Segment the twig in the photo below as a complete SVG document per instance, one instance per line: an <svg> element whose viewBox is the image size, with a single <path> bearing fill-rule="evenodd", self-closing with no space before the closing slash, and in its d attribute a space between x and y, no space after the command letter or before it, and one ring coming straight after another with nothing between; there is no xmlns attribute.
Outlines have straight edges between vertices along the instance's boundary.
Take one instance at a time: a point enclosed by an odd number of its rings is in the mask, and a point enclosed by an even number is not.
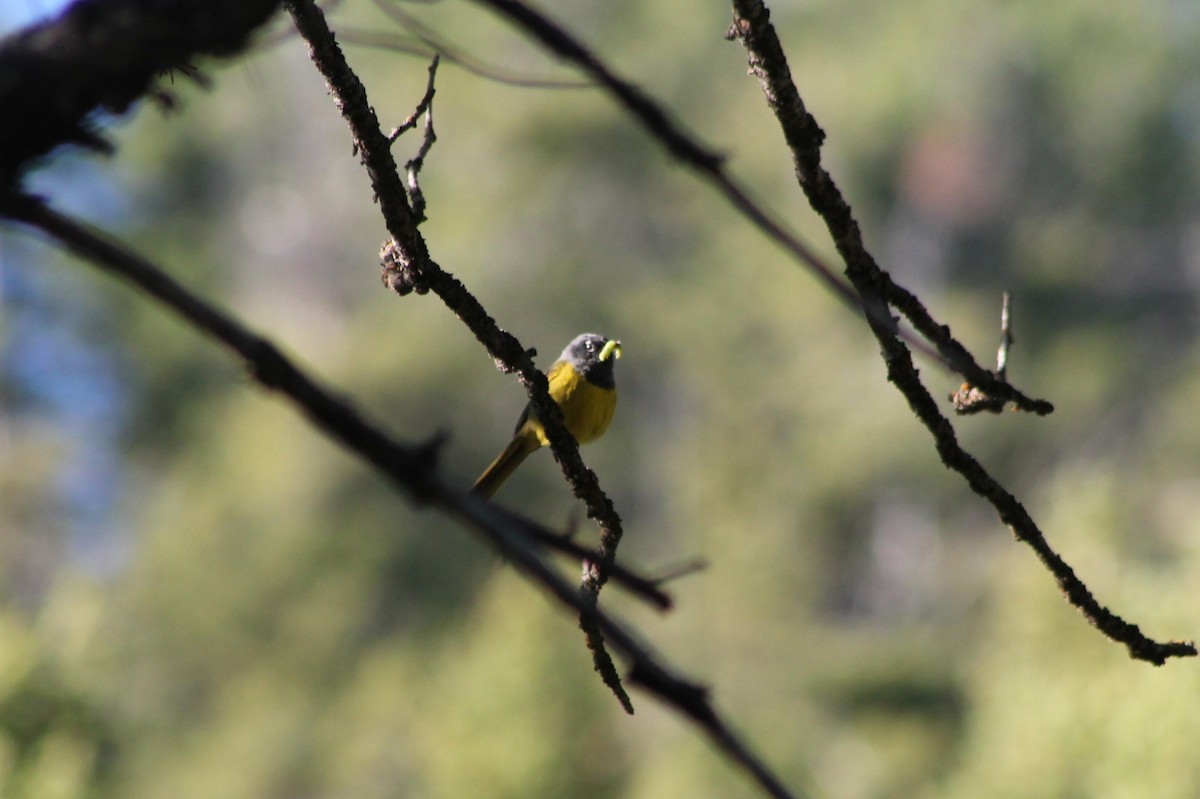
<svg viewBox="0 0 1200 799"><path fill-rule="evenodd" d="M956 413L960 415L973 415L981 412L1000 413L1007 404L1005 399L992 396L968 382L963 384L949 398ZM1006 380L1006 375L1009 349L1013 342L1010 324L1010 295L1005 291L1002 296L1001 331L1001 341L998 351L996 376L1002 381Z"/></svg>
<svg viewBox="0 0 1200 799"><path fill-rule="evenodd" d="M245 360L253 377L265 387L289 397L317 428L365 461L418 503L437 507L487 537L514 566L561 603L572 608L597 629L629 663L631 679L659 700L693 721L724 752L751 775L769 796L783 799L795 797L725 721L711 703L706 688L681 677L649 651L633 630L602 610L548 566L529 544L528 527L536 527L514 514L439 481L434 465L438 446L406 447L360 416L355 409L298 368L278 348L231 317L190 292L150 262L30 197L0 195L0 214L37 228L96 266L131 283Z"/></svg>
<svg viewBox="0 0 1200 799"><path fill-rule="evenodd" d="M387 138L390 143L394 143L402 134L416 127L420 118L425 114L430 107L435 93L435 78L440 56L435 53L428 68L429 76L425 93L410 116L390 133Z"/></svg>
<svg viewBox="0 0 1200 799"><path fill-rule="evenodd" d="M584 594L597 592L605 579L605 569L613 562L622 533L621 519L611 501L602 490L594 473L582 462L577 443L564 426L560 408L549 396L546 376L535 367L527 351L513 335L501 330L463 283L432 261L407 197L387 140L357 75L350 69L320 9L310 0L285 0L285 4L309 47L312 60L326 80L336 104L349 125L354 144L368 172L388 230L393 240L390 244L396 271L384 274L385 283L400 291L429 288L464 322L505 373L517 373L539 418L543 421L552 452L575 496L582 500L600 529L600 560L594 563L594 578ZM634 710L610 656L604 649L602 634L586 613L581 619L596 670L628 713Z"/></svg>
<svg viewBox="0 0 1200 799"><path fill-rule="evenodd" d="M632 571L618 563L614 563L609 566L609 575L628 590L653 604L662 610L670 610L673 605L672 599L659 588L665 581L661 570L653 575L642 575ZM594 562L600 559L601 555L598 551L576 543L571 537L556 533L540 525L535 525L523 517L512 515L525 529L525 534L530 538L546 548L583 561ZM494 512L501 515L512 514L506 509L493 504ZM677 576L672 572L671 577Z"/></svg>
<svg viewBox="0 0 1200 799"><path fill-rule="evenodd" d="M412 204L413 214L419 224L426 219L425 214L426 202L419 183L419 174L430 151L437 138L434 130L432 102L436 91L435 80L440 58L435 53L428 68L429 76L425 93L412 114L388 136L389 143L394 143L403 133L416 127L419 119L423 116L425 120L422 142L413 158L406 162L405 167L409 197Z"/></svg>
<svg viewBox="0 0 1200 799"><path fill-rule="evenodd" d="M748 52L751 69L759 79L793 152L799 180L814 209L823 217L847 263L847 273L865 303L884 303L894 306L904 297L895 293L897 287L879 269L866 250L847 203L820 162L821 131L805 108L791 77L784 54L761 0L733 0L735 12L734 29ZM906 346L886 329L870 324L881 346L890 381L902 392L914 413L930 431L943 463L961 475L975 493L987 500L1016 537L1031 547L1055 579L1065 596L1090 622L1110 638L1124 644L1132 656L1160 666L1169 657L1197 656L1195 645L1187 642L1161 643L1146 637L1136 625L1130 624L1099 604L1068 564L1050 547L1039 528L1018 500L990 476L978 461L958 445L953 426L939 411L935 402L921 382ZM1010 399L1020 407L1037 411L1036 407L994 388L1008 385L989 375L987 382L976 382L972 374L967 378L991 395Z"/></svg>
<svg viewBox="0 0 1200 799"><path fill-rule="evenodd" d="M1001 342L998 349L997 358L997 368L996 373L999 379L1006 380L1009 350L1014 341L1011 331L1011 295L1006 291L1002 295L1001 332Z"/></svg>
<svg viewBox="0 0 1200 799"><path fill-rule="evenodd" d="M655 584L660 585L670 582L707 570L709 566L707 561L701 558L690 560L658 570L652 578Z"/></svg>

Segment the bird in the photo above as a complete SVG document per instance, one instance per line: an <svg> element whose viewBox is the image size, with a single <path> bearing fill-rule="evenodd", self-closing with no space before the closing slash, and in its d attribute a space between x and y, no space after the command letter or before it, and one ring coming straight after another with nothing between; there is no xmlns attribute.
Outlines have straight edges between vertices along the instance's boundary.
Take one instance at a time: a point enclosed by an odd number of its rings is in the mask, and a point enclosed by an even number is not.
<svg viewBox="0 0 1200 799"><path fill-rule="evenodd" d="M614 367L622 352L620 342L595 333L584 333L574 337L547 373L550 397L557 403L563 414L566 428L580 444L591 442L604 434L613 417L617 401ZM527 404L517 423L512 440L474 483L471 493L490 499L528 456L549 443L543 424L532 405Z"/></svg>

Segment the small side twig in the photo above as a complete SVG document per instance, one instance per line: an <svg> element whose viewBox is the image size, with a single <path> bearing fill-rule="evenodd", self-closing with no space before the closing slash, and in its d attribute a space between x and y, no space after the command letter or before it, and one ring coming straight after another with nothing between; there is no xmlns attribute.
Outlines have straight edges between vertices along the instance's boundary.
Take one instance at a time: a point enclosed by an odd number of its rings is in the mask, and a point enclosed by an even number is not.
<svg viewBox="0 0 1200 799"><path fill-rule="evenodd" d="M671 582L709 569L709 564L704 558L697 558L658 570L652 577L655 584L660 585Z"/></svg>
<svg viewBox="0 0 1200 799"><path fill-rule="evenodd" d="M391 131L387 138L390 143L394 143L403 133L416 128L419 120L430 109L435 92L435 78L441 55L435 53L432 57L428 70L429 76L425 93L412 113L398 126Z"/></svg>
<svg viewBox="0 0 1200 799"><path fill-rule="evenodd" d="M534 541L547 549L572 557L581 561L592 562L599 560L601 556L597 550L579 544L570 536L555 532L540 525L536 525L498 505L492 505L496 514L511 516L526 528L525 533ZM618 563L612 563L609 568L609 573L612 578L632 593L652 604L661 610L670 610L673 606L673 600L661 590L661 586L665 581L661 572L657 573L652 576L639 574Z"/></svg>
<svg viewBox="0 0 1200 799"><path fill-rule="evenodd" d="M982 412L1001 413L1008 402L1005 398L990 395L985 391L966 381L949 398L956 412L960 415L972 415ZM1006 375L1009 350L1014 341L1011 333L1010 296L1008 292L1002 294L1001 333L1001 342L998 349L996 375L998 380L1007 381Z"/></svg>
<svg viewBox="0 0 1200 799"><path fill-rule="evenodd" d="M1002 294L1001 334L1001 342L997 355L997 374L1000 379L1007 380L1008 355L1010 347L1015 341L1011 332L1011 296L1007 291Z"/></svg>
<svg viewBox="0 0 1200 799"><path fill-rule="evenodd" d="M428 69L429 75L425 93L412 114L388 136L389 143L394 143L403 133L416 127L420 118L424 117L424 134L416 155L405 163L408 192L416 224L420 224L426 220L425 212L426 202L419 183L419 174L430 151L436 140L433 118L433 101L435 93L435 79L441 56L434 54Z"/></svg>

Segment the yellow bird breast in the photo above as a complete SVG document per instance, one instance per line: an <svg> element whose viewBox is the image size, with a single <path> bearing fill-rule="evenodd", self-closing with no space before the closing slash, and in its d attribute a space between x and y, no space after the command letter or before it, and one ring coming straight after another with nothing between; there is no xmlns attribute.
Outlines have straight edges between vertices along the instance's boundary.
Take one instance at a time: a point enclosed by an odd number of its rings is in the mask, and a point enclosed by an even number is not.
<svg viewBox="0 0 1200 799"><path fill-rule="evenodd" d="M575 380L574 390L558 402L564 413L566 426L579 443L587 443L600 437L606 430L614 414L617 397L615 390L598 387L584 379Z"/></svg>
<svg viewBox="0 0 1200 799"><path fill-rule="evenodd" d="M601 388L591 383L572 368L555 368L549 376L549 393L559 406L563 413L566 427L579 443L587 443L600 437L605 432L611 421L615 411L617 396L615 389ZM539 420L536 431L540 443L544 446L549 444Z"/></svg>

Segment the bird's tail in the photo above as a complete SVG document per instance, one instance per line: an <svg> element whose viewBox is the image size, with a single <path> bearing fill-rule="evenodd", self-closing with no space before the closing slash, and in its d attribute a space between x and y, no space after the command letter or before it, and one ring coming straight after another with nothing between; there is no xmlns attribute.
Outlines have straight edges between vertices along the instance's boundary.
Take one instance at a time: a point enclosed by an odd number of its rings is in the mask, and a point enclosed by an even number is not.
<svg viewBox="0 0 1200 799"><path fill-rule="evenodd" d="M493 461L473 485L471 492L490 499L526 458L540 447L541 443L535 435L527 435L517 434L502 453Z"/></svg>

